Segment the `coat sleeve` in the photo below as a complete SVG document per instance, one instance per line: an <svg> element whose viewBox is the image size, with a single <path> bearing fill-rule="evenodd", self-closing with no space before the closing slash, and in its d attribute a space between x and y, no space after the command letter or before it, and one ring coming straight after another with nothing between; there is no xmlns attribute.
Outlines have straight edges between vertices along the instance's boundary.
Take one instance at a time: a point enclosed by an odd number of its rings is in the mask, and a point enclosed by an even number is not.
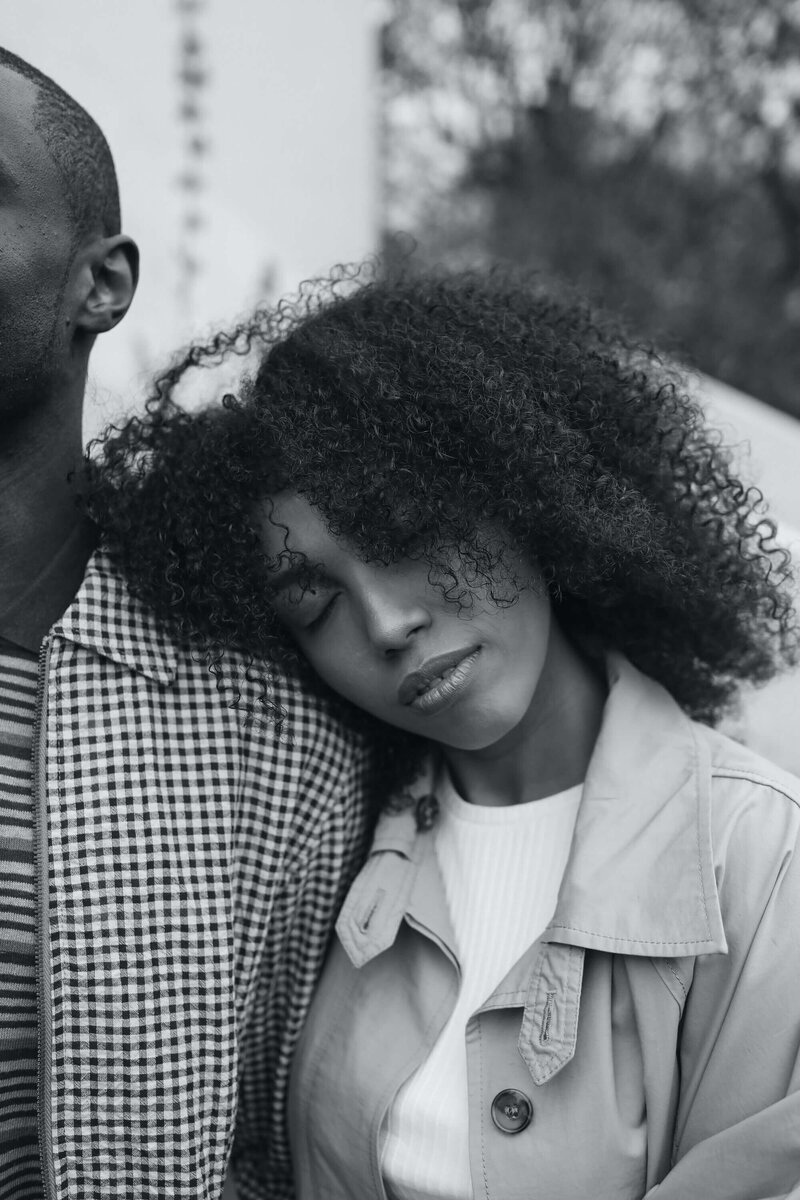
<svg viewBox="0 0 800 1200"><path fill-rule="evenodd" d="M717 878L729 953L697 958L684 1012L680 1043L680 1087L671 1170L645 1200L800 1200L800 851L798 847L798 810L793 801L769 788L749 784L736 811L715 820L714 836Z"/></svg>

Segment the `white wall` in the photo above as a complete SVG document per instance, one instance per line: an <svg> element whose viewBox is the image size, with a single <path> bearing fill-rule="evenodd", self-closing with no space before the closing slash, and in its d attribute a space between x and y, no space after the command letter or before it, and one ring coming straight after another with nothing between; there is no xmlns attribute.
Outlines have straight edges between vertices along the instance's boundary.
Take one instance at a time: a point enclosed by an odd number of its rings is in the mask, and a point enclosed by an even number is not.
<svg viewBox="0 0 800 1200"><path fill-rule="evenodd" d="M374 89L374 41L367 0L207 0L197 22L206 44L211 80L207 98L212 149L205 169L210 183L203 203L210 221L197 243L206 267L188 307L177 295L180 197L174 181L181 167L181 129L175 115L178 104L179 20L172 0L0 0L0 43L48 73L88 109L106 133L116 160L122 193L124 228L141 243L143 279L133 308L119 329L99 339L93 358L85 428L89 436L109 417L135 401L150 371L191 334L229 320L254 302L264 273L272 272L278 293L290 290L303 278L327 269L333 262L354 260L375 249L377 224Z"/></svg>
<svg viewBox="0 0 800 1200"><path fill-rule="evenodd" d="M800 421L714 380L701 379L701 395L710 422L724 434L726 441L734 446L743 481L758 484L769 503L770 514L777 520L779 540L791 550L796 562L799 603L800 599ZM800 672L796 670L780 676L761 689L745 691L741 716L727 723L727 730L771 759L800 775Z"/></svg>

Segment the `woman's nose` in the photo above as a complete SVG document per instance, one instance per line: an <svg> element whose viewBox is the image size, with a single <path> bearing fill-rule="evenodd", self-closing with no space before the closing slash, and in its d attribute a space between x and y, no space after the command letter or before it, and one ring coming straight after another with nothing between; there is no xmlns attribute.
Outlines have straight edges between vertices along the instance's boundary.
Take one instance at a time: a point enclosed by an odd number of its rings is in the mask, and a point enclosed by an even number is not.
<svg viewBox="0 0 800 1200"><path fill-rule="evenodd" d="M370 642L377 650L387 655L406 649L416 633L430 625L430 614L427 606L418 594L409 593L398 578L385 577L372 582L365 607L365 623Z"/></svg>

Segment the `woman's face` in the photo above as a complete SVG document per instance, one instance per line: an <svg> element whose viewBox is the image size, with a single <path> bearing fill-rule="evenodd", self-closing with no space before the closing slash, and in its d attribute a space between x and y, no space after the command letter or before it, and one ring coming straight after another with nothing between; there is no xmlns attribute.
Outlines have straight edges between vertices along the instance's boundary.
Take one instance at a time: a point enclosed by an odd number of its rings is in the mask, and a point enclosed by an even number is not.
<svg viewBox="0 0 800 1200"><path fill-rule="evenodd" d="M531 582L520 590L516 603L498 607L481 588L470 587L475 601L463 608L429 580L429 564L408 558L390 565L363 562L345 540L333 537L318 512L296 493L284 492L263 506L263 545L273 560L286 552L273 574L276 611L317 673L331 688L365 711L389 724L455 748L477 750L496 744L523 721L543 680L552 628L550 604L535 568L529 563L514 563L515 575ZM302 586L290 554L299 553L315 568L312 586Z"/></svg>

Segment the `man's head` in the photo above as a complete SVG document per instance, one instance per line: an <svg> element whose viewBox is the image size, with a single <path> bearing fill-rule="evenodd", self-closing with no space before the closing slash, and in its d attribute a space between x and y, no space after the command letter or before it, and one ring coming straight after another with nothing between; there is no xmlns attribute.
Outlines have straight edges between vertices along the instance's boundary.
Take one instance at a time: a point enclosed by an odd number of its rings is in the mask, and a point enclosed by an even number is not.
<svg viewBox="0 0 800 1200"><path fill-rule="evenodd" d="M5 425L61 394L80 402L90 349L97 334L114 326L126 313L136 285L138 263L135 245L120 233L119 199L113 161L103 134L88 114L52 80L19 58L0 48L0 405L0 421Z"/></svg>

